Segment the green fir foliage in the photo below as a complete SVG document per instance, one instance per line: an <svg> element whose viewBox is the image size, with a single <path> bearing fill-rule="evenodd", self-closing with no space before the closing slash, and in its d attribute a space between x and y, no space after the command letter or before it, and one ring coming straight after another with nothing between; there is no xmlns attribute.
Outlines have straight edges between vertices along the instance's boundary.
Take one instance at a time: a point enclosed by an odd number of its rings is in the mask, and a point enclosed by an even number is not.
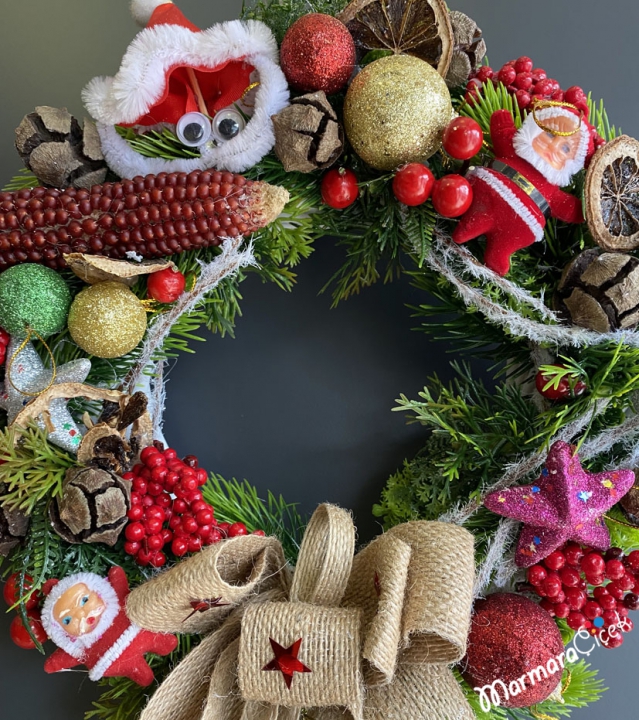
<svg viewBox="0 0 639 720"><path fill-rule="evenodd" d="M244 0L241 15L242 19L251 19L260 20L269 26L280 44L287 30L294 21L309 13L322 13L336 16L348 4L348 0Z"/></svg>

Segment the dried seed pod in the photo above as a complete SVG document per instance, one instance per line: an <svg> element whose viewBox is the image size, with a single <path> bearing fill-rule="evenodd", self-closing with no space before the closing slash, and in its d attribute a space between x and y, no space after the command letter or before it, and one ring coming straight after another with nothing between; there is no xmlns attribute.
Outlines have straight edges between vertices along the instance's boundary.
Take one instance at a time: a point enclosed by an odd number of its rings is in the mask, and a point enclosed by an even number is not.
<svg viewBox="0 0 639 720"><path fill-rule="evenodd" d="M127 513L131 506L130 494L131 490L130 483L111 472L102 469L89 467L68 469L65 479L62 495L50 504L49 508L52 525L57 534L70 543L103 543L113 547L127 522Z"/></svg>
<svg viewBox="0 0 639 720"><path fill-rule="evenodd" d="M619 329L634 328L639 322L639 259L624 254L612 253L603 253L597 249L591 249L582 253L566 267L558 288L557 301L559 309L573 324L603 333Z"/></svg>
<svg viewBox="0 0 639 720"><path fill-rule="evenodd" d="M0 556L5 557L17 546L26 535L28 530L29 520L28 516L17 510L11 510L0 506ZM4 494L6 487L0 483L0 496Z"/></svg>
<svg viewBox="0 0 639 720"><path fill-rule="evenodd" d="M481 30L473 19L459 11L451 11L450 16L454 37L454 46L450 64L446 78L447 86L452 87L466 85L470 75L481 63L486 53L486 44Z"/></svg>
<svg viewBox="0 0 639 720"><path fill-rule="evenodd" d="M604 145L596 152L589 166L586 179L585 192L587 200L587 220L589 228L596 242L604 249L610 251L627 251L639 248L639 141L625 135L619 137Z"/></svg>
<svg viewBox="0 0 639 720"><path fill-rule="evenodd" d="M627 494L622 497L619 504L620 504L629 522L639 528L639 488L635 485ZM635 475L638 473L635 469Z"/></svg>
<svg viewBox="0 0 639 720"><path fill-rule="evenodd" d="M58 188L65 187L88 188L105 180L108 168L102 152L99 136L95 125L91 120L85 119L83 128L79 123L65 108L60 109L41 105L32 113L25 116L16 130L16 147L25 164L44 185Z"/></svg>
<svg viewBox="0 0 639 720"><path fill-rule="evenodd" d="M344 142L343 130L336 115L323 90L315 93L304 95L292 100L291 105L272 117L276 138L275 151L286 172L297 172L308 173L318 169L325 169L333 165L342 153Z"/></svg>
<svg viewBox="0 0 639 720"><path fill-rule="evenodd" d="M227 238L250 234L267 225L278 217L290 197L283 188L229 173L206 171L189 173L160 174L92 186L90 190L70 188L63 190L40 188L0 194L0 271L20 262L42 263L54 269L66 268L65 254L84 253L122 260L133 254L142 258L159 258L193 249L219 245Z"/></svg>

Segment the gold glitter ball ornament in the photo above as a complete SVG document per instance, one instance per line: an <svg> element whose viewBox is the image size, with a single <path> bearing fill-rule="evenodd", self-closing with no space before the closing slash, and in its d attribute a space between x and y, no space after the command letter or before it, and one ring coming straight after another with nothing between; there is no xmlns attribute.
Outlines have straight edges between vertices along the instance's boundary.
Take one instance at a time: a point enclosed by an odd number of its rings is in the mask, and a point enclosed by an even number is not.
<svg viewBox="0 0 639 720"><path fill-rule="evenodd" d="M450 94L444 80L426 61L407 55L396 55L379 59L368 65L353 79L346 96L344 108L344 123L347 136L356 153L367 163L378 170L390 171L410 162L421 162L433 155L440 148L443 134L452 117L453 112Z"/></svg>
<svg viewBox="0 0 639 720"><path fill-rule="evenodd" d="M91 355L102 358L116 358L127 354L137 346L144 336L147 325L147 315L143 304L128 287L118 282L109 281L90 286L79 293L72 303L68 320L68 325L72 338L83 350Z"/></svg>

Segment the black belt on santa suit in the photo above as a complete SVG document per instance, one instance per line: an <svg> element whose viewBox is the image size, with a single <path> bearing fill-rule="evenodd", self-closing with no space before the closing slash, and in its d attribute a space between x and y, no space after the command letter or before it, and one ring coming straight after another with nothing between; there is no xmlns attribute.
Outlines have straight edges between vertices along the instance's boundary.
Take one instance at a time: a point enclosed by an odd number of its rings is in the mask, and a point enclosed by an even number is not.
<svg viewBox="0 0 639 720"><path fill-rule="evenodd" d="M490 168L507 177L529 196L533 202L537 205L546 218L550 213L550 207L547 201L538 189L524 176L512 167L501 161L496 159L491 162Z"/></svg>

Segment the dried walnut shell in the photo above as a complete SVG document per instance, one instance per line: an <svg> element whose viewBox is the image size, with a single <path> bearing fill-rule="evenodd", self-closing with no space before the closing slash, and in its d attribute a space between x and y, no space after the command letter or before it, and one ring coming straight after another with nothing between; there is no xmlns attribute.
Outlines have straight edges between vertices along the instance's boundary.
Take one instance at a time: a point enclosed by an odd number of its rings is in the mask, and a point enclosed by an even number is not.
<svg viewBox="0 0 639 720"><path fill-rule="evenodd" d="M66 475L62 496L50 504L49 509L51 522L57 534L70 543L102 543L112 546L116 543L121 532L128 521L127 513L131 506L130 496L131 490L130 483L111 472L97 468L71 468Z"/></svg>

